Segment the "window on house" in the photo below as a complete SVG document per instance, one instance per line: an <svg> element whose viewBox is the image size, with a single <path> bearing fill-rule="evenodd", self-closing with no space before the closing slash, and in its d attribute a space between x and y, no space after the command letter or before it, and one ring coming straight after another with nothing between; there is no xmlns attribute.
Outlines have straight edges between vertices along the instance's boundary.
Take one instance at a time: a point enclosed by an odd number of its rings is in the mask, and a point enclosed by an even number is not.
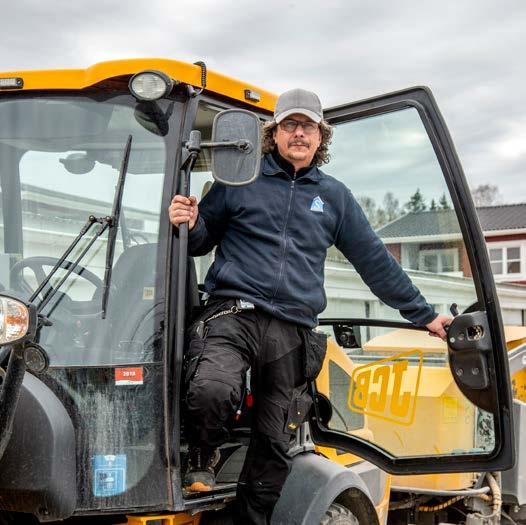
<svg viewBox="0 0 526 525"><path fill-rule="evenodd" d="M507 247L493 248L489 249L489 253L492 270L494 275L521 274L521 255L519 246L514 247Z"/></svg>
<svg viewBox="0 0 526 525"><path fill-rule="evenodd" d="M419 270L435 273L446 273L459 271L458 250L454 249L437 250L421 250L419 254Z"/></svg>

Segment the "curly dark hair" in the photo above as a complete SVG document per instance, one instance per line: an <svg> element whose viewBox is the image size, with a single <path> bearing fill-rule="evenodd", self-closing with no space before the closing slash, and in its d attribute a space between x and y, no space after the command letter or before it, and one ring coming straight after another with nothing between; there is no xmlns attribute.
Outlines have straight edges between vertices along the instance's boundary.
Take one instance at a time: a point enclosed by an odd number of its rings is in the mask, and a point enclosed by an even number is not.
<svg viewBox="0 0 526 525"><path fill-rule="evenodd" d="M313 162L318 167L329 162L330 158L328 147L331 143L333 132L332 126L324 120L322 120L319 125L321 134L321 143L314 155ZM273 120L264 123L262 130L262 151L264 154L272 152L276 146L273 138L273 134L278 124Z"/></svg>

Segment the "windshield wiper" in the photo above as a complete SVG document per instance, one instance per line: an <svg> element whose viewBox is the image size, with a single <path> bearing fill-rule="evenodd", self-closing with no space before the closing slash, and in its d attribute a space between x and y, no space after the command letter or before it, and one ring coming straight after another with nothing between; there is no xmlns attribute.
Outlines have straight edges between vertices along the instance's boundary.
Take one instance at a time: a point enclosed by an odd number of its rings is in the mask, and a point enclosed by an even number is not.
<svg viewBox="0 0 526 525"><path fill-rule="evenodd" d="M122 161L111 215L103 217L90 216L78 235L66 250L46 277L31 296L28 302L33 302L49 283L51 279L62 266L70 254L95 223L100 225L92 238L74 262L68 263L67 270L65 274L56 286L51 287L37 306L37 312L41 312L76 268L98 238L110 227L110 232L108 240L106 259L106 265L103 288L102 303L102 318L105 318L109 287L116 240L117 228L119 221L124 184L131 150L132 136L129 134L126 144Z"/></svg>
<svg viewBox="0 0 526 525"><path fill-rule="evenodd" d="M125 151L121 166L116 192L114 198L112 213L112 226L115 226L109 231L106 258L106 264L103 289L102 302L102 319L106 318L106 311L109 292L116 241L121 208L122 198L127 171L133 136L129 135L126 145Z"/></svg>

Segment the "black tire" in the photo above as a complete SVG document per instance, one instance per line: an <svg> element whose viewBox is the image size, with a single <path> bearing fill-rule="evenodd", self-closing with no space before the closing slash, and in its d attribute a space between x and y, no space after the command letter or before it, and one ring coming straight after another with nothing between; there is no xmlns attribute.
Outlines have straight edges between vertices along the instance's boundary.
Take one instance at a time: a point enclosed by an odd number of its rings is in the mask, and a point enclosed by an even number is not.
<svg viewBox="0 0 526 525"><path fill-rule="evenodd" d="M320 525L360 525L357 519L348 508L336 503L332 503L328 509L325 515L321 520Z"/></svg>

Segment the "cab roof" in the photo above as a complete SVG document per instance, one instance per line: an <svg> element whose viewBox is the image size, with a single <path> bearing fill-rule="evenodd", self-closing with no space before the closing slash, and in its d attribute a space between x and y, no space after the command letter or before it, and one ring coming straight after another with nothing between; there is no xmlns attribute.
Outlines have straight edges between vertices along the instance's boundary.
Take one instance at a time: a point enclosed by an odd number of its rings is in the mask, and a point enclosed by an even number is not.
<svg viewBox="0 0 526 525"><path fill-rule="evenodd" d="M160 70L175 80L201 88L201 66L176 60L157 58L150 59L129 59L101 62L84 69L44 70L37 70L6 72L0 72L0 79L5 78L19 77L23 79L23 89L3 89L0 93L7 92L38 90L79 90L93 86L103 81L117 77L131 76L141 71L150 70ZM212 71L208 69L206 90L244 103L263 110L273 111L277 96L272 93L249 84ZM250 100L246 95L247 90L257 93L260 97L259 101Z"/></svg>

